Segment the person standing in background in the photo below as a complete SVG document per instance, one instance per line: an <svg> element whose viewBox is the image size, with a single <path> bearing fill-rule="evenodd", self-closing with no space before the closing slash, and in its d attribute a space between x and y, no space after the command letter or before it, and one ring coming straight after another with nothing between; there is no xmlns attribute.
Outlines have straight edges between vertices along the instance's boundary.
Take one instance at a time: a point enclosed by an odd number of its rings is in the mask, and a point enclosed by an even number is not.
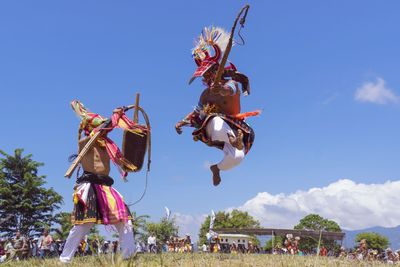
<svg viewBox="0 0 400 267"><path fill-rule="evenodd" d="M40 256L42 259L48 257L50 254L50 249L52 245L53 241L53 239L51 235L50 236L47 229L44 229L43 234L40 238L39 243Z"/></svg>
<svg viewBox="0 0 400 267"><path fill-rule="evenodd" d="M147 241L148 245L148 250L151 254L152 251L153 253L156 246L156 238L152 232L150 235L151 236L149 236Z"/></svg>

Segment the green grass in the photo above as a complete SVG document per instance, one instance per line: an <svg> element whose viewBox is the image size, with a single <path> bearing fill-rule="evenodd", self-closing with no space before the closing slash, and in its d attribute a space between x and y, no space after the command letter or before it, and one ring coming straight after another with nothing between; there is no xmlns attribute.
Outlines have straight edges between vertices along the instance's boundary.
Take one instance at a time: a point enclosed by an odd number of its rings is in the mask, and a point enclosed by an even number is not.
<svg viewBox="0 0 400 267"><path fill-rule="evenodd" d="M123 260L117 256L114 260L111 256L100 256L76 257L72 263L67 265L58 262L58 259L38 260L32 260L15 262L11 262L4 264L0 264L1 267L7 267L16 266L20 267L47 266L51 267L60 266L83 267L104 267L113 266L117 267L144 266L148 267L157 266L179 267L192 266L204 267L211 266L241 267L244 266L287 266L299 267L320 266L389 266L378 262L365 262L353 261L322 257L308 256L273 255L241 254L237 255L225 254L201 254L197 253L191 254L174 254L161 254L157 255L149 254L139 255L129 260Z"/></svg>

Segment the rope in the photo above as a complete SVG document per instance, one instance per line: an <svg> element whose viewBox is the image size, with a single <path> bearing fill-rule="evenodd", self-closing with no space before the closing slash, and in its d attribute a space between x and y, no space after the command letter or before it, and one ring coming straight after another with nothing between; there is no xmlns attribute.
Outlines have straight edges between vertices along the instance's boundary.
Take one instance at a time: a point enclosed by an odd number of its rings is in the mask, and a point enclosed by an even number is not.
<svg viewBox="0 0 400 267"><path fill-rule="evenodd" d="M238 20L241 18L240 23L243 28L243 24L244 25L248 10L250 7L249 5L245 5L240 11L235 20L230 33L230 37L224 53L219 66L215 77L214 84L218 85L220 81L223 73L224 72L224 68L226 63L233 44L233 39ZM242 18L242 14L245 10L245 14Z"/></svg>
<svg viewBox="0 0 400 267"><path fill-rule="evenodd" d="M234 43L241 46L245 45L245 41L241 34L241 29L243 28L243 24L239 29L238 34L239 38L240 36L241 42L234 41L236 42Z"/></svg>
<svg viewBox="0 0 400 267"><path fill-rule="evenodd" d="M241 26L238 31L238 36L240 37L241 41L241 43L235 41L235 43L242 46L245 45L245 41L241 34L241 29L245 27L244 26L247 15L249 8L248 6L245 10L245 14L244 15L241 19L239 23L240 23Z"/></svg>
<svg viewBox="0 0 400 267"><path fill-rule="evenodd" d="M105 121L97 128L95 128L99 130L95 134L84 147L78 155L74 155L70 156L69 160L73 160L74 161L68 170L65 176L69 178L85 154L91 147L91 145L95 142L97 138L102 132L102 130L111 130L106 127L111 123L111 118ZM129 206L135 205L141 201L144 197L147 191L148 179L150 170L151 158L151 127L148 115L139 105L137 108L142 114L145 120L148 134L147 135L147 167L144 190L141 196L138 200L133 203L128 205ZM124 112L136 107L135 105L131 105L126 107L121 107ZM78 134L78 140L80 139L82 128L80 128ZM78 169L77 175L80 173Z"/></svg>
<svg viewBox="0 0 400 267"><path fill-rule="evenodd" d="M145 180L145 184L144 189L142 193L142 194L139 199L138 199L134 202L126 205L128 206L129 206L129 207L137 204L143 199L147 191L148 183L149 172L151 171L147 170L146 173Z"/></svg>

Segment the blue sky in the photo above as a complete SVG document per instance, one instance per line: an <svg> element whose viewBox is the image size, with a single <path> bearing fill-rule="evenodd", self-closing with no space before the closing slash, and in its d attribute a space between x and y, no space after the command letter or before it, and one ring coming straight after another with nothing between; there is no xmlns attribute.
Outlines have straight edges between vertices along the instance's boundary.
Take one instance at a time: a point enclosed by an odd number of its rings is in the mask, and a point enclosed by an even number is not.
<svg viewBox="0 0 400 267"><path fill-rule="evenodd" d="M182 214L207 214L211 209L220 210L241 205L261 192L277 195L326 186L343 178L364 184L382 183L399 179L400 93L400 32L399 1L250 1L251 7L243 33L247 45L233 47L230 58L250 79L253 94L241 100L243 112L262 108L263 115L248 120L256 132L255 144L243 163L238 167L223 174L220 187L212 187L210 171L204 166L222 159L222 152L192 141L189 127L181 137L175 133L174 124L194 107L202 90L202 84L198 80L189 86L188 81L195 68L190 52L195 38L204 26L213 25L229 28L244 1L206 1L197 1L1 1L0 6L0 80L2 129L0 149L10 153L21 146L38 161L46 163L40 172L47 175L48 186L54 187L64 198L64 210L71 210L73 180L63 179L69 155L76 152L76 135L79 122L68 105L71 100L78 99L93 111L108 117L115 107L133 103L136 91L141 93L141 103L150 116L153 128L153 162L148 191L143 201L132 208L140 214L149 214L155 220L164 215L164 206ZM129 183L123 184L114 168L112 175L116 181L115 187L124 195L127 202L133 202L140 196L144 185L144 173L129 175ZM372 95L356 98L357 89L368 93L370 87ZM120 141L120 133L114 133L115 140Z"/></svg>

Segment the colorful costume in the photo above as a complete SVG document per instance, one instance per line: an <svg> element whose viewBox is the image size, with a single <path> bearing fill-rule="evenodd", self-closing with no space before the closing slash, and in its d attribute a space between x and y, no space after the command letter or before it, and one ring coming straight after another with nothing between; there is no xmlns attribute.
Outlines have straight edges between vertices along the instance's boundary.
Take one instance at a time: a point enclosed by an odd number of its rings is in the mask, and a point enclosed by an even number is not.
<svg viewBox="0 0 400 267"><path fill-rule="evenodd" d="M216 147L224 151L224 158L217 164L210 167L213 173L213 184L218 185L220 181L219 170L228 170L238 165L249 151L254 141L255 135L253 129L249 126L245 120L248 117L258 115L260 111L240 113L240 91L239 84L241 84L243 95L249 95L250 89L248 77L238 72L236 67L231 63L229 67L225 67L222 76L218 85L214 83L217 74L217 70L221 63L221 59L229 40L229 36L223 29L211 27L203 30L193 51L194 60L198 67L190 81L190 83L197 77L203 77L203 82L207 87L202 93L198 104L194 111L190 113L181 121L177 123L176 130L180 135L182 126L189 126L194 127L193 137L195 141L199 140L210 146Z"/></svg>
<svg viewBox="0 0 400 267"><path fill-rule="evenodd" d="M123 178L125 179L128 171L134 171L138 169L132 162L125 157L118 147L106 134L114 128L118 127L137 135L143 135L148 129L137 124L127 118L122 108L115 109L110 121L98 115L89 111L78 101L73 101L71 104L75 112L81 119L78 137L79 141L79 151L83 150L87 148L87 144L96 132L102 131L100 136L94 142L84 155L80 162L83 172L77 179L73 195L74 205L74 209L72 213L72 222L74 226L71 230L59 260L65 262L70 262L73 257L80 242L86 234L87 235L94 224L114 225L119 235L123 258L129 258L135 251L135 243L132 225L132 216L122 196L117 190L112 187L114 180L109 176L110 168L110 158L118 168ZM86 138L80 139L82 131L84 131ZM105 125L107 126L100 129L100 126Z"/></svg>

